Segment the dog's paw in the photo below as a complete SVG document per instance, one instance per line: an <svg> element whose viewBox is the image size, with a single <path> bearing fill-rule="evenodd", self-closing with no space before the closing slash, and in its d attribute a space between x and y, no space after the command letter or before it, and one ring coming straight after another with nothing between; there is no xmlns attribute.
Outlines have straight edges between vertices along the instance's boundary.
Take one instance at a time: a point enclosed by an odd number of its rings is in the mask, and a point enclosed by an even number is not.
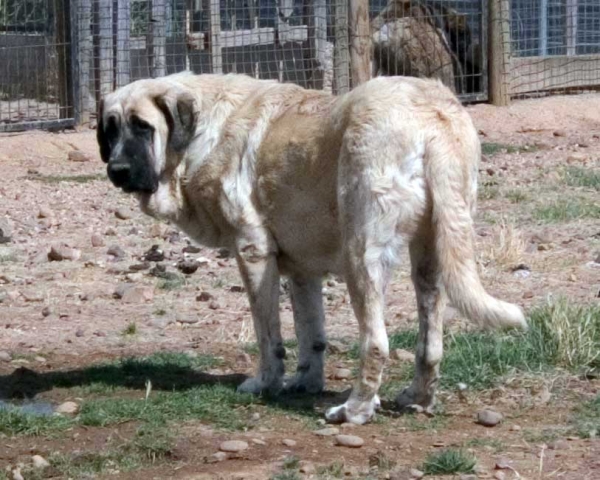
<svg viewBox="0 0 600 480"><path fill-rule="evenodd" d="M381 403L379 398L376 394L371 401L360 402L355 400L350 399L342 405L329 408L325 414L326 420L330 423L351 423L359 425L362 425L368 422L373 418L376 409L380 407Z"/></svg>
<svg viewBox="0 0 600 480"><path fill-rule="evenodd" d="M324 379L322 375L310 375L299 373L291 377L287 378L284 384L284 391L287 393L298 393L317 394L323 391L324 387Z"/></svg>
<svg viewBox="0 0 600 480"><path fill-rule="evenodd" d="M237 393L247 393L255 395L265 394L273 396L279 394L282 390L282 381L273 381L267 382L259 376L246 379L244 382L237 387Z"/></svg>
<svg viewBox="0 0 600 480"><path fill-rule="evenodd" d="M435 405L435 395L417 395L412 386L406 388L397 395L395 403L399 411L406 412L419 413L423 412L430 415L433 414Z"/></svg>

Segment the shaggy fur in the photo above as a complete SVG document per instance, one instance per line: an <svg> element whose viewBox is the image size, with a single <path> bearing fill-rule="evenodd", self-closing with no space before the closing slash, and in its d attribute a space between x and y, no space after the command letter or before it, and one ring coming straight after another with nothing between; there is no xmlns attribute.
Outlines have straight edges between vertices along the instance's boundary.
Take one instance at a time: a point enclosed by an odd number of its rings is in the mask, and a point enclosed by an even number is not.
<svg viewBox="0 0 600 480"><path fill-rule="evenodd" d="M325 339L321 278L331 272L345 277L360 332L361 369L350 396L344 404L327 410L329 421L367 423L379 403L377 395L388 354L388 341L384 321L384 295L401 248L409 247L420 323L414 383L397 396L400 409L415 404L432 408L442 354L442 319L446 296L463 314L484 327L527 327L520 308L493 298L483 289L476 270L472 218L475 206L480 145L470 117L452 93L438 81L398 77L376 78L337 98L294 85L257 80L241 75L193 75L187 73L131 83L104 98L97 131L100 148L114 184L138 195L143 212L172 222L200 244L233 250L247 291L260 350L258 373L240 386L240 391L278 393L282 390L317 392L323 388ZM280 274L290 278L295 325L299 343L297 374L284 382L284 349L281 336L278 301ZM140 152L131 154L135 143Z"/></svg>

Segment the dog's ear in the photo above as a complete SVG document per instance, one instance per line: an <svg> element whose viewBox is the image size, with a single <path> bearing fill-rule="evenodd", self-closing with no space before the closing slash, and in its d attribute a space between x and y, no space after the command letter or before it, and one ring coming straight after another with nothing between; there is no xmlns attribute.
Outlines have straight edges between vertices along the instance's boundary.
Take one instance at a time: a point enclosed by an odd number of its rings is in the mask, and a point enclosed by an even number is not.
<svg viewBox="0 0 600 480"><path fill-rule="evenodd" d="M110 158L111 150L107 135L106 134L103 118L104 105L104 101L102 98L99 103L99 106L97 114L97 142L99 146L101 158L103 162L108 163Z"/></svg>
<svg viewBox="0 0 600 480"><path fill-rule="evenodd" d="M184 151L192 140L195 132L197 120L196 101L192 94L186 92L177 94L176 98L168 95L155 97L155 102L165 117L169 130L169 146L173 151L178 152Z"/></svg>

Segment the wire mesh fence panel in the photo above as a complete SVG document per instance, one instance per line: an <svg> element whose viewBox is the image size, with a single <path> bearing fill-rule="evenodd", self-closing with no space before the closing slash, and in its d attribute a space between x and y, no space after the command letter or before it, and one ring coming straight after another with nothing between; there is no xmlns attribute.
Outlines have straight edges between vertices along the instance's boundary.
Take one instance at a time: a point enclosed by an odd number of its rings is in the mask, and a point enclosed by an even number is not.
<svg viewBox="0 0 600 480"><path fill-rule="evenodd" d="M510 0L510 47L511 63L510 67L511 85L510 91L513 96L584 91L600 87L600 2L596 0Z"/></svg>
<svg viewBox="0 0 600 480"><path fill-rule="evenodd" d="M347 32L347 19L340 20L340 14L344 14L348 0L78 0L77 20L80 34L79 57L82 104L87 116L93 116L99 99L113 89L139 79L158 77L187 70L197 73L243 73L258 78L293 82L303 86L336 92L347 90L347 50L343 52L344 41L334 53L335 40L343 29ZM334 62L339 73L334 80Z"/></svg>
<svg viewBox="0 0 600 480"><path fill-rule="evenodd" d="M38 126L55 127L66 126L74 123L74 115L71 78L70 73L71 47L69 25L69 9L63 0L0 0L0 131L21 130Z"/></svg>
<svg viewBox="0 0 600 480"><path fill-rule="evenodd" d="M437 78L464 99L485 99L487 92L486 39L484 26L486 19L485 0L372 0L370 4L372 40L373 44L373 74L378 75L406 75L420 77Z"/></svg>

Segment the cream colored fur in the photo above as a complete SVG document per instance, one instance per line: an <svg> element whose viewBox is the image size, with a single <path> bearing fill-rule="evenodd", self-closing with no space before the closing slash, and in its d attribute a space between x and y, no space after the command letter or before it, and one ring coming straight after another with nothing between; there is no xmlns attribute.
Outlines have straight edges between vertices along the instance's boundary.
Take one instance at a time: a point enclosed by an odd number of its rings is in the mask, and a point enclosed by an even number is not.
<svg viewBox="0 0 600 480"><path fill-rule="evenodd" d="M526 327L520 308L489 296L482 287L476 269L472 221L475 205L480 144L469 116L451 92L438 81L397 77L377 78L338 98L289 84L261 81L238 75L202 75L180 74L153 80L140 80L106 97L103 115L120 115L124 122L133 111L154 126L154 167L161 180L157 193L140 195L141 208L148 214L173 222L197 242L214 247L226 247L234 251L248 294L260 350L258 373L239 387L243 392L276 392L287 389L315 392L322 390L325 341L321 278L328 273L344 275L360 330L361 368L349 400L325 414L330 421L364 423L372 417L379 401L377 395L388 354L388 341L384 321L384 294L401 248L409 247L417 297L420 327L414 382L398 398L399 408L415 404L432 408L442 354L442 318L446 295L461 312L478 324L491 327ZM182 155L170 151L168 121L151 99L161 95L172 103L183 95L193 98L196 116L195 135ZM285 382L278 302L280 274L290 277L295 325L299 343L299 361L297 375Z"/></svg>

